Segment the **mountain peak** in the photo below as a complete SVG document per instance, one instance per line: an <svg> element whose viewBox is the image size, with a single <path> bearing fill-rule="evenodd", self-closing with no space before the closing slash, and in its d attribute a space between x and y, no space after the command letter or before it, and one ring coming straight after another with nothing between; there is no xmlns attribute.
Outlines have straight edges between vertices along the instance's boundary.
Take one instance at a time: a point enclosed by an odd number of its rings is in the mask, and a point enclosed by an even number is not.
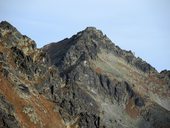
<svg viewBox="0 0 170 128"><path fill-rule="evenodd" d="M90 38L91 39L104 38L107 36L103 34L103 32L95 27L88 27L86 28L82 31L82 36L86 36L85 37L89 36Z"/></svg>
<svg viewBox="0 0 170 128"><path fill-rule="evenodd" d="M96 27L90 26L88 27L86 27L84 31L97 31Z"/></svg>
<svg viewBox="0 0 170 128"><path fill-rule="evenodd" d="M11 27L12 26L13 27L9 22L5 21L1 21L0 24L0 25L5 26L10 26Z"/></svg>
<svg viewBox="0 0 170 128"><path fill-rule="evenodd" d="M71 61L70 64L73 62L74 63L72 54L77 56L77 60L80 56L84 56L86 58L93 59L97 58L97 53L99 53L101 49L108 49L110 44L114 46L112 42L105 36L107 35L103 35L102 31L99 30L94 27L87 27L85 30L81 31L74 35L70 38L67 38L61 41L54 43L49 44L43 47L44 52L45 51L53 58L51 63L56 65L60 64L59 65L65 66L61 64L63 61L62 62L60 61L65 59ZM54 52L59 51L56 53ZM69 57L70 59L66 58Z"/></svg>
<svg viewBox="0 0 170 128"><path fill-rule="evenodd" d="M2 21L1 23L0 21L0 42L7 47L16 47L22 49L25 54L31 54L36 47L36 43L28 37L26 35L22 35L16 28L6 21Z"/></svg>
<svg viewBox="0 0 170 128"><path fill-rule="evenodd" d="M140 58L138 57L137 59L135 56L131 51L127 51L122 49L117 46L105 35L104 35L102 31L97 29L94 27L87 27L86 29L78 33L70 38L67 38L63 40L56 43L52 43L47 45L42 49L47 52L53 59L51 59L52 62L50 63L54 64L59 65L57 64L67 67L64 65L60 63L64 62L60 60L64 60L64 57L67 61L67 62L72 60L74 55L78 56L83 54L86 57L84 58L96 59L100 53L106 52L106 54L113 54L113 56L116 56L124 60L129 64L133 65L136 68L146 73L153 72L157 72L156 69L151 66L151 65L144 61ZM69 63L72 64L70 63L75 62L73 61ZM69 59L67 58L68 56L69 58ZM58 51L57 53L55 52Z"/></svg>
<svg viewBox="0 0 170 128"><path fill-rule="evenodd" d="M102 31L98 29L95 27L87 27L82 31L87 32L94 33L98 33L102 34Z"/></svg>
<svg viewBox="0 0 170 128"><path fill-rule="evenodd" d="M7 29L10 30L8 29L15 30L17 29L8 22L6 21L1 21L0 24L0 28L5 29Z"/></svg>

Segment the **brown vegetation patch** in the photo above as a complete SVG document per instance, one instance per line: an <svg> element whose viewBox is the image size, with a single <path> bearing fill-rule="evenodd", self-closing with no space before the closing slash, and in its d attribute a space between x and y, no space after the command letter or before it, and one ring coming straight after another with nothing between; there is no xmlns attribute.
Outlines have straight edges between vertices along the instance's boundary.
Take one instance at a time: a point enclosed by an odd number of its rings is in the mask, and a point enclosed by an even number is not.
<svg viewBox="0 0 170 128"><path fill-rule="evenodd" d="M162 124L164 125L159 127L161 128L170 128L170 124L166 125Z"/></svg>
<svg viewBox="0 0 170 128"><path fill-rule="evenodd" d="M102 69L99 67L96 68L96 73L101 74L102 73Z"/></svg>
<svg viewBox="0 0 170 128"><path fill-rule="evenodd" d="M31 96L31 98L27 100L20 98L7 80L4 79L0 73L1 82L0 80L0 91L5 97L13 106L15 111L17 120L18 120L21 127L30 128L38 128L42 126L46 128L65 128L65 127L62 122L62 120L58 112L54 112L54 103L53 103L49 101L44 97L40 95L39 96ZM28 116L23 112L23 108L26 106L32 106L34 109L40 121L36 124L32 122Z"/></svg>
<svg viewBox="0 0 170 128"><path fill-rule="evenodd" d="M140 114L139 108L136 107L133 100L131 98L126 106L125 110L130 117L134 119L138 118Z"/></svg>
<svg viewBox="0 0 170 128"><path fill-rule="evenodd" d="M166 83L166 81L158 78L159 77L155 74L150 74L149 77L149 81L154 82L160 85L165 85Z"/></svg>
<svg viewBox="0 0 170 128"><path fill-rule="evenodd" d="M34 108L37 114L41 119L42 123L43 121L43 126L46 128L64 128L66 127L62 124L62 120L58 112L54 112L55 104L46 99L44 96L40 95L39 94L39 98L38 98L34 96L32 96L31 101L32 104L34 104Z"/></svg>
<svg viewBox="0 0 170 128"><path fill-rule="evenodd" d="M22 127L31 127L35 128L36 126L31 122L30 121L26 115L22 112L23 107L29 104L28 103L28 102L25 101L20 98L17 94L12 88L10 85L10 83L9 83L0 76L0 78L2 78L0 83L0 91L5 97L13 106L15 110L16 114L16 115L21 126Z"/></svg>

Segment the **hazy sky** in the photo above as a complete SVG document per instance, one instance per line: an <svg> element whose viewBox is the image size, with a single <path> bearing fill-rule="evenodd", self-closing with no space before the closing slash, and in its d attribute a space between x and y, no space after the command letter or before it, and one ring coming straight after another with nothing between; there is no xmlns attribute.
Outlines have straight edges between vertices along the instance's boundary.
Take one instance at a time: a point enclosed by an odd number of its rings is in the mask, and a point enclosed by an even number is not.
<svg viewBox="0 0 170 128"><path fill-rule="evenodd" d="M170 0L83 0L17 0L0 0L0 20L7 20L13 25L23 34L28 36L37 42L38 47L41 47L46 44L50 42L55 42L71 36L79 31L83 30L88 26L94 26L99 29L100 29L116 44L122 48L128 50L132 50L136 56L139 56L148 62L152 65L159 71L165 69L170 69L170 4Z"/></svg>

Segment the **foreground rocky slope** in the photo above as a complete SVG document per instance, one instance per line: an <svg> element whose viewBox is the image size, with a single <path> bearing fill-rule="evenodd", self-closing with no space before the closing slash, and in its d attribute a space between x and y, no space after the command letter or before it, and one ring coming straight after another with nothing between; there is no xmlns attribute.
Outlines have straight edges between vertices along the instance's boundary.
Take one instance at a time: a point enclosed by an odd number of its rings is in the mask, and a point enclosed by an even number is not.
<svg viewBox="0 0 170 128"><path fill-rule="evenodd" d="M45 46L41 49L37 49L34 41L18 32L13 26L6 22L1 22L0 27L0 114L0 127L17 127L29 127L68 128L153 128L170 128L170 94L169 90L170 86L170 75L169 71L165 70L159 73L149 64L140 58L136 58L131 51L126 51L121 49L109 40L107 36L95 28L89 27L73 36L56 43L52 43Z"/></svg>
<svg viewBox="0 0 170 128"><path fill-rule="evenodd" d="M56 107L55 103L45 97L45 96L38 92L36 88L40 86L49 86L49 90L46 90L46 95L49 91L50 94L50 84L53 81L48 67L46 66L45 53L35 47L35 42L29 38L25 36L20 34L13 26L6 22L1 22L0 27L0 114L0 127L5 128L16 128L20 127L25 128L41 127L58 128L63 128L65 127L58 111L55 111ZM57 84L57 82L54 83Z"/></svg>

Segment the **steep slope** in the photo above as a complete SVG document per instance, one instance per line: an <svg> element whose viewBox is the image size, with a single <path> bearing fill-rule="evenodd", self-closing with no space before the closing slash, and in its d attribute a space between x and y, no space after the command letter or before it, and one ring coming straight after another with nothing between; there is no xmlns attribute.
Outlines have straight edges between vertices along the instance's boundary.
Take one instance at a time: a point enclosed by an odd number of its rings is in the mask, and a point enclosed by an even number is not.
<svg viewBox="0 0 170 128"><path fill-rule="evenodd" d="M96 128L100 127L107 128L118 127L141 128L146 127L150 128L154 127L170 127L170 113L170 96L168 78L164 79L160 79L161 75L152 66L141 59L135 57L131 51L126 51L121 49L113 43L100 31L92 27L89 27L70 38L67 38L57 43L53 43L46 45L43 49L49 56L51 65L55 65L60 73L60 75L65 83L63 90L54 91L54 94L60 97L58 105L63 107L70 116L79 116L79 127ZM62 112L62 116L65 117L65 116Z"/></svg>
<svg viewBox="0 0 170 128"><path fill-rule="evenodd" d="M4 21L0 23L0 127L5 128L66 128L145 128L170 128L170 94L169 90L170 84L170 75L169 71L165 70L159 73L149 64L141 59L135 57L131 51L126 51L121 49L109 40L107 36L95 28L89 27L73 36L56 43L52 43L45 46L41 49L37 49L35 42L26 36L21 34L17 29L7 22Z"/></svg>
<svg viewBox="0 0 170 128"><path fill-rule="evenodd" d="M44 64L45 62L45 53L35 47L35 42L29 38L21 34L11 25L4 21L0 23L0 127L3 128L35 128L45 127L52 128L63 128L65 127L63 123L59 113L55 110L56 108L55 104L44 96L39 93L36 88L39 86L49 86L49 90L46 90L46 93L50 92L50 83L48 79L52 78L49 71L48 67ZM47 74L49 77L45 77Z"/></svg>

